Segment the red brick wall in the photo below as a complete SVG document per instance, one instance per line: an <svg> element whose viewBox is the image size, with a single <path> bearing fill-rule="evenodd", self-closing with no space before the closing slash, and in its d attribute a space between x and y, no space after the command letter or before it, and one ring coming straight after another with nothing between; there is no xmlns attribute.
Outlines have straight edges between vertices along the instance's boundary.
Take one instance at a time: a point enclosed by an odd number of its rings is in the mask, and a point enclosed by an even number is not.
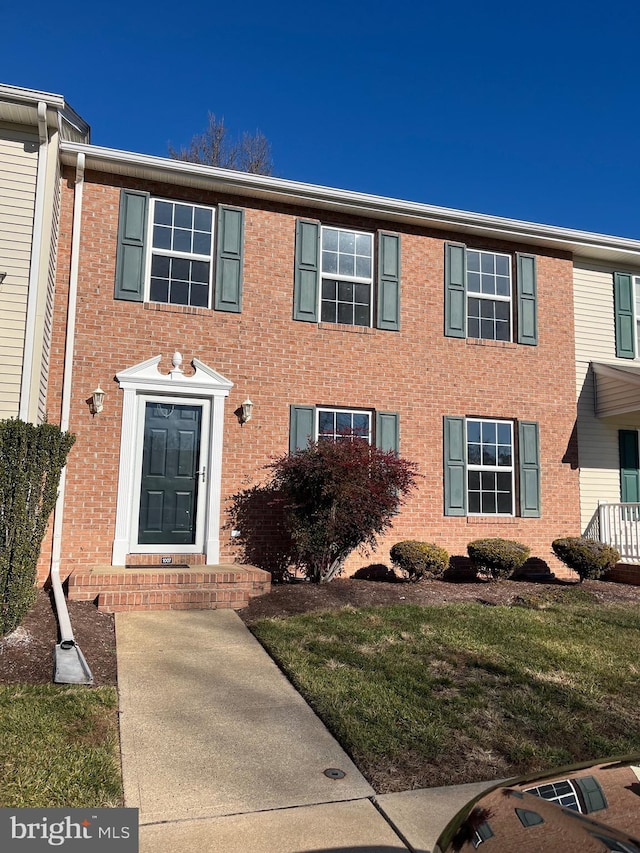
<svg viewBox="0 0 640 853"><path fill-rule="evenodd" d="M161 372L168 372L173 351L181 351L186 366L195 356L235 383L225 406L222 498L265 477L263 467L273 455L288 450L289 404L363 407L400 413L401 454L418 462L423 479L376 555L351 558L347 570L388 559L388 547L401 538L418 538L437 542L454 554L465 554L467 541L484 536L501 536L525 541L535 555L559 569L549 547L554 536L579 534L578 474L569 457L575 410L572 293L572 265L569 256L546 251L538 255L539 346L535 347L448 338L443 335L444 241L465 239L463 234L445 234L423 229L402 228L401 332L395 332L292 321L295 219L298 215L318 218L314 211L274 206L187 189L129 182L124 185L163 196L213 204L233 202L246 209L243 310L241 314L119 301L113 299L120 185L110 185L104 176L88 173L85 180L70 429L78 435L68 468L62 557L63 577L76 567L110 563L115 523L122 395L114 376L119 371L161 353ZM442 438L445 414L540 421L543 517L539 519L444 518ZM48 410L51 421L59 419L74 189L64 178L55 322ZM322 221L375 231L389 223L333 214ZM99 382L107 393L103 413L92 418L86 400ZM511 252L532 250L524 245L472 239L472 247ZM253 419L241 428L233 412L248 395L254 403ZM221 535L222 557L234 555L228 529ZM40 572L43 579L48 569L46 548Z"/></svg>

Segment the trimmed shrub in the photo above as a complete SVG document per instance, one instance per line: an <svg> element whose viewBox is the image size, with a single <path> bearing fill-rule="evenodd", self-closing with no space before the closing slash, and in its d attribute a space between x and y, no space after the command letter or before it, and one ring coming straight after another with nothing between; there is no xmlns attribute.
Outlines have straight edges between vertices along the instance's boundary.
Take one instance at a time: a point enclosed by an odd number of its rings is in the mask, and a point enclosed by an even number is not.
<svg viewBox="0 0 640 853"><path fill-rule="evenodd" d="M530 550L527 546L515 541L498 538L487 538L473 541L467 544L468 554L475 567L490 576L493 580L505 579L511 576L522 567L530 555Z"/></svg>
<svg viewBox="0 0 640 853"><path fill-rule="evenodd" d="M16 419L0 421L0 636L9 633L18 626L34 602L37 563L48 520L56 502L60 475L75 439L72 434L62 432L58 427L47 423L36 426Z"/></svg>
<svg viewBox="0 0 640 853"><path fill-rule="evenodd" d="M581 582L586 578L591 579L599 579L609 570L613 568L620 559L620 552L609 545L582 537L566 537L557 539L552 542L552 548L557 557L566 565L578 574Z"/></svg>
<svg viewBox="0 0 640 853"><path fill-rule="evenodd" d="M449 555L446 550L434 544L415 540L404 540L393 545L390 551L391 562L405 574L408 581L419 581L425 578L433 579L441 577L447 569L449 562Z"/></svg>

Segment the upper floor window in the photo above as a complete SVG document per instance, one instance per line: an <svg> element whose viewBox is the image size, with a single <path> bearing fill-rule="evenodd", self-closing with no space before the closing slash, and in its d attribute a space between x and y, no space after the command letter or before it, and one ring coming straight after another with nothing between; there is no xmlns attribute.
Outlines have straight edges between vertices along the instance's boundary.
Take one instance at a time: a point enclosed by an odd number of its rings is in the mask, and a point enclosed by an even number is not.
<svg viewBox="0 0 640 853"><path fill-rule="evenodd" d="M244 250L244 211L240 208L224 205L212 206L151 197L149 193L136 190L122 189L120 196L115 291L115 299L139 302L145 301L239 313L242 309L243 260Z"/></svg>
<svg viewBox="0 0 640 853"><path fill-rule="evenodd" d="M516 253L515 259L504 253L468 248L463 244L446 243L445 251L445 335L450 337L469 338L502 342L516 341L521 344L538 345L537 315L537 264L534 255ZM513 275L515 269L515 287Z"/></svg>
<svg viewBox="0 0 640 853"><path fill-rule="evenodd" d="M467 337L501 341L511 341L511 259L508 255L476 250L467 250Z"/></svg>
<svg viewBox="0 0 640 853"><path fill-rule="evenodd" d="M150 247L148 297L150 301L210 308L213 262L213 234L214 212L211 208L157 199L151 199L152 237Z"/></svg>
<svg viewBox="0 0 640 853"><path fill-rule="evenodd" d="M349 230L326 227L321 228L321 321L363 326L371 326L372 317L373 235Z"/></svg>
<svg viewBox="0 0 640 853"><path fill-rule="evenodd" d="M342 227L322 225L318 221L298 219L296 225L293 317L297 321L337 323L346 326L371 327L390 330L400 330L400 235L382 231L375 234Z"/></svg>
<svg viewBox="0 0 640 853"><path fill-rule="evenodd" d="M616 357L633 359L640 357L640 275L623 272L614 272L614 301L615 335Z"/></svg>

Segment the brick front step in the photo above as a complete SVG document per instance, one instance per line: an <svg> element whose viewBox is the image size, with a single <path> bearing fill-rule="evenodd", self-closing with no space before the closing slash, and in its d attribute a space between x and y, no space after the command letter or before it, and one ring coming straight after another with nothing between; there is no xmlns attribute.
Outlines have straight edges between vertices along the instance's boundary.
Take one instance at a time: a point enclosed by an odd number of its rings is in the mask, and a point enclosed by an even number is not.
<svg viewBox="0 0 640 853"><path fill-rule="evenodd" d="M70 600L83 601L96 601L99 610L110 612L131 610L202 609L233 608L238 609L246 606L250 598L267 593L270 589L270 574L253 566L232 565L190 567L184 570L151 568L120 569L112 567L97 567L92 570L82 570L72 573L68 580L68 596Z"/></svg>
<svg viewBox="0 0 640 853"><path fill-rule="evenodd" d="M621 583L632 585L640 585L640 563L631 563L619 562L615 567L606 574L606 580Z"/></svg>

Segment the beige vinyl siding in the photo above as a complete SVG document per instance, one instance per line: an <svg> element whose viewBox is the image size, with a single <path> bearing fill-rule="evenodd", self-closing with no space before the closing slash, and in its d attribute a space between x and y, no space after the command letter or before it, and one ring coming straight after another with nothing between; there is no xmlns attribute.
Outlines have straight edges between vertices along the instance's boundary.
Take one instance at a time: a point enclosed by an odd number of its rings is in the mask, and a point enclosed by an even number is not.
<svg viewBox="0 0 640 853"><path fill-rule="evenodd" d="M0 381L0 418L16 417L19 409L21 377L32 239L38 150L38 137L33 131L13 128L0 124L0 271L8 273L0 289L0 357L4 372Z"/></svg>
<svg viewBox="0 0 640 853"><path fill-rule="evenodd" d="M581 521L583 531L596 511L599 501L620 502L618 429L640 429L640 396L637 390L628 385L622 390L619 383L605 384L604 392L610 403L612 395L616 395L620 406L632 405L637 398L639 404L637 412L613 417L599 418L595 416L595 391L594 376L589 366L592 361L614 364L629 364L629 360L615 359L615 326L613 296L613 270L574 259L574 287L576 367L579 457L580 471Z"/></svg>

